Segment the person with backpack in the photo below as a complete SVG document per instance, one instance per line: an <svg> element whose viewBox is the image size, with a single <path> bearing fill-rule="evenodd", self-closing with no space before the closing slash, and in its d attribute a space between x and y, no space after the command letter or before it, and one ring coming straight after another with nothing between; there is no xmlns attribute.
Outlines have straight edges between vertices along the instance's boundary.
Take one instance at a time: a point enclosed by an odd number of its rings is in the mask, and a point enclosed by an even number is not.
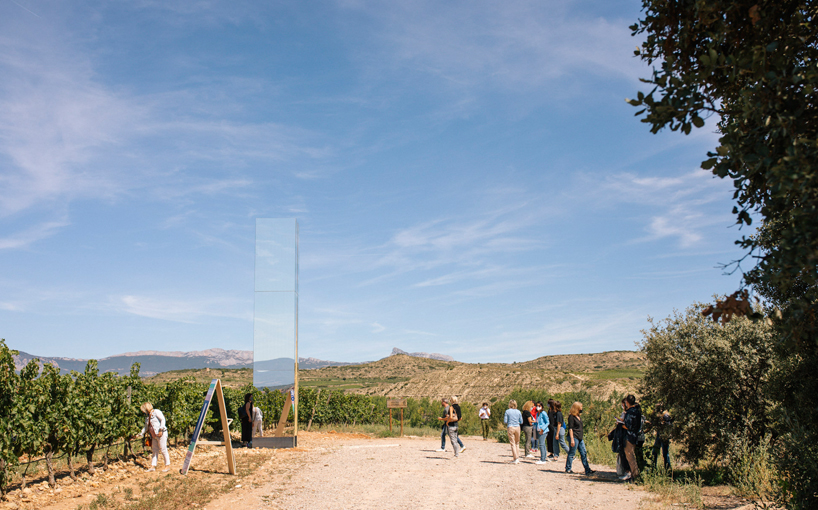
<svg viewBox="0 0 818 510"><path fill-rule="evenodd" d="M170 459L167 447L167 438L168 438L166 421L163 413L159 410L154 408L150 402L144 402L140 408L146 418L145 425L136 437L141 437L148 433L152 453L151 462L151 467L146 471L156 471L158 456L161 452L165 462L165 467L162 471L169 472Z"/></svg>
<svg viewBox="0 0 818 510"><path fill-rule="evenodd" d="M244 396L244 405L240 407L238 413L241 424L241 441L244 446L252 448L253 430L253 397L252 393L246 393Z"/></svg>
<svg viewBox="0 0 818 510"><path fill-rule="evenodd" d="M446 414L442 418L445 424L445 429L452 444L454 451L454 457L458 458L461 450L460 448L458 434L458 423L459 419L457 411L455 407L456 397L452 397L451 405L446 407Z"/></svg>
<svg viewBox="0 0 818 510"><path fill-rule="evenodd" d="M449 399L443 398L441 402L444 408L442 416L437 419L443 422L442 426L441 437L441 447L437 452L446 452L446 437L448 437L448 426L449 408L451 407L449 404ZM462 442L458 436L456 441L460 447L460 451L462 451L464 447Z"/></svg>
<svg viewBox="0 0 818 510"><path fill-rule="evenodd" d="M453 395L450 400L451 404L455 411L457 420L455 423L455 427L457 442L459 446L459 451L462 453L466 448L463 443L459 437L459 427L457 427L457 423L462 419L462 411L460 406L458 397Z"/></svg>
<svg viewBox="0 0 818 510"><path fill-rule="evenodd" d="M642 431L642 425L643 419L640 407L634 395L630 394L625 399L625 415L623 423L623 427L627 432L626 440L624 446L625 455L628 461L631 472L620 477L620 480L626 481L635 480L639 475L639 468L637 462L635 450Z"/></svg>

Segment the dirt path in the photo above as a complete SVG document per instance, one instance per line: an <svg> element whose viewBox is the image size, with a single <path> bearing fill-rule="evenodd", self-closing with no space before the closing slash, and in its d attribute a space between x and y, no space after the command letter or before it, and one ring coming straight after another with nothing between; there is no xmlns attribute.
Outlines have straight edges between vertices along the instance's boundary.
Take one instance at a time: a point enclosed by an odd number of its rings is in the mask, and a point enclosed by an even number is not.
<svg viewBox="0 0 818 510"><path fill-rule="evenodd" d="M251 486L238 489L206 505L206 510L263 509L319 509L323 510L431 508L445 501L458 508L545 508L547 504L562 505L569 501L578 501L571 507L587 509L637 508L646 493L619 482L610 468L591 464L597 473L591 477L564 473L565 457L559 462L536 465L533 459L525 459L518 465L511 464L510 446L472 437L463 438L467 448L456 460L450 447L447 453L435 452L440 443L434 438L368 439L342 437L329 442L315 435L302 434L299 438L300 447L304 449L303 464L286 476L255 480ZM574 472L583 472L578 458L574 465Z"/></svg>

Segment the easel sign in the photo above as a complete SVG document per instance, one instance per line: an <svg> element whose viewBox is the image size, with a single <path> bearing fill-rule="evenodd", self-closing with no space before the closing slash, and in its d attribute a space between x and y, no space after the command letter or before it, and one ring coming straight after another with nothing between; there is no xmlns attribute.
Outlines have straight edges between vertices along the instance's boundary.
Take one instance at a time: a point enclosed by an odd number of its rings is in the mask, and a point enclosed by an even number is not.
<svg viewBox="0 0 818 510"><path fill-rule="evenodd" d="M404 410L407 406L407 399L388 398L387 401L387 407L389 410L389 418L390 434L392 431L392 408L400 408L400 418L401 422L400 427L400 435L403 436L404 418Z"/></svg>
<svg viewBox="0 0 818 510"><path fill-rule="evenodd" d="M221 384L219 379L212 379L202 407L183 465L180 471L181 475L186 475L189 469L197 443L198 444L209 445L222 445L226 447L226 458L228 466L228 470L231 475L236 475L235 462L229 430L229 425L232 420L228 420L224 398ZM214 392L218 402L220 415L222 420L223 442L215 441L199 441L199 438Z"/></svg>

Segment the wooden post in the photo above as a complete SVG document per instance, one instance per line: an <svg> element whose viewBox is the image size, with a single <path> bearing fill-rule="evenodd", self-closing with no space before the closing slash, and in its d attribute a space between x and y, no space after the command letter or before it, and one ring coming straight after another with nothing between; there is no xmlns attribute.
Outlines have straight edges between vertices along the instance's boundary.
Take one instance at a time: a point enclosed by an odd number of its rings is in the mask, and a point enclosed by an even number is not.
<svg viewBox="0 0 818 510"><path fill-rule="evenodd" d="M285 398L285 402L282 411L276 430L274 434L275 437L283 437L286 423L290 410L292 406L292 394L288 391Z"/></svg>
<svg viewBox="0 0 818 510"><path fill-rule="evenodd" d="M392 432L392 410L390 407L389 412L389 428L391 434Z"/></svg>
<svg viewBox="0 0 818 510"><path fill-rule="evenodd" d="M402 407L401 410L401 425L400 434L401 438L403 436L404 418L404 411Z"/></svg>
<svg viewBox="0 0 818 510"><path fill-rule="evenodd" d="M226 410L226 406L220 382L217 378L216 391L220 415L223 422L223 436L226 449L226 457L228 465L228 470L231 475L235 475L236 473L234 456L232 446L232 441L229 430L230 421L228 419Z"/></svg>

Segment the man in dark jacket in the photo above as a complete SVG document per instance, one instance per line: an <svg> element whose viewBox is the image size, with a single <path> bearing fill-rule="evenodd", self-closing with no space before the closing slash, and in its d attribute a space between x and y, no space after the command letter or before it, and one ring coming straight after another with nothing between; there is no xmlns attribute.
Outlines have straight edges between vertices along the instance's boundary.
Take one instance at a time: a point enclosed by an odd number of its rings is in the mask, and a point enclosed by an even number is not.
<svg viewBox="0 0 818 510"><path fill-rule="evenodd" d="M629 480L637 478L639 474L639 470L636 459L635 450L641 430L642 424L642 415L640 406L638 404L634 395L628 395L625 400L625 406L626 408L624 420L624 427L627 431L627 439L625 443L625 452L631 472L619 478L623 480Z"/></svg>

